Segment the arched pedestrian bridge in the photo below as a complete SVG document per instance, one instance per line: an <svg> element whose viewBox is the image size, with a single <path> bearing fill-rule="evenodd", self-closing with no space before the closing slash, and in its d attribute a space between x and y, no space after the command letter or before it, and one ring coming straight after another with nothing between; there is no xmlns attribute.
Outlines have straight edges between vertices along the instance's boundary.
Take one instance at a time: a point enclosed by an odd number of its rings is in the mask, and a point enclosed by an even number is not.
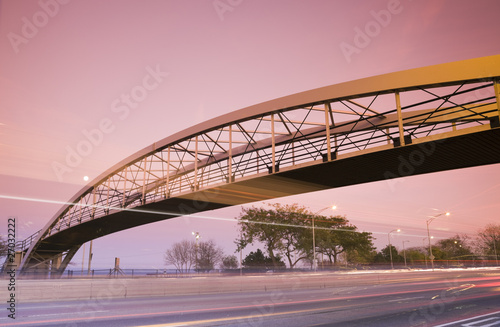
<svg viewBox="0 0 500 327"><path fill-rule="evenodd" d="M93 239L112 233L141 225L197 212L302 193L374 181L500 162L500 55L385 74L320 88L288 96L238 110L194 126L155 143L117 164L83 188L37 233L18 244L19 272L42 271L54 277L60 276L81 245Z"/></svg>

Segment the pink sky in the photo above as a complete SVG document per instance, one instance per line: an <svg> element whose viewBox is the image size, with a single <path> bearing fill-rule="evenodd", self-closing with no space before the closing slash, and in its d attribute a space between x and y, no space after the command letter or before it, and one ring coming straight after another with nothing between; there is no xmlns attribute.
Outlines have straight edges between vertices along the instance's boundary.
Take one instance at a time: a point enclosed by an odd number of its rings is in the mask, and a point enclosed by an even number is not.
<svg viewBox="0 0 500 327"><path fill-rule="evenodd" d="M0 220L0 234L5 235L8 216L17 216L19 240L45 226L59 208L57 204L7 199L13 197L60 201L68 201L85 183L83 176L95 177L119 161L156 141L205 120L254 104L305 90L383 73L500 53L497 22L500 5L499 1L330 1L159 1L85 1L42 0L38 1L0 1ZM494 165L355 186L277 200L281 202L297 202L316 211L334 202L338 207L337 213L344 215L362 230L373 232L379 246L386 246L388 231L400 227L404 233L393 237L393 244L400 247L403 240L410 240L405 246L422 246L427 216L448 210L452 211L452 216L434 221L431 225L437 237L450 237L458 233L473 233L487 223L499 223L500 166ZM228 208L191 217L156 223L94 240L94 268L112 267L114 257L120 257L122 268L164 268L162 254L172 243L191 237L191 231L199 231L204 239L214 239L231 254L235 249L236 223L206 217L230 219L238 215L240 208ZM58 177L53 168L54 162L64 163L68 148L75 148L88 131L98 128L103 120L111 122L108 132L71 171ZM152 68L163 73L140 103L126 114L116 111L113 104L142 82ZM345 45L356 46L357 31L376 25L380 27L352 53L345 53ZM82 262L78 252L73 261Z"/></svg>

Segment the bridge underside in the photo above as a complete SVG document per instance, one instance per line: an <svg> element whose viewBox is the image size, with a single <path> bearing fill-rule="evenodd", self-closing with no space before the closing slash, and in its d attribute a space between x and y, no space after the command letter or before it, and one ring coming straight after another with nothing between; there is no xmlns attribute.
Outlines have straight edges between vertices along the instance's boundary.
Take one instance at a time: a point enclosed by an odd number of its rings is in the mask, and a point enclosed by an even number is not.
<svg viewBox="0 0 500 327"><path fill-rule="evenodd" d="M95 219L62 231L43 240L37 252L46 257L58 258L62 253L67 252L65 260L57 263L57 274L61 274L79 247L86 242L105 235L141 225L189 214L236 205L286 196L382 180L469 167L500 163L500 127L480 132L417 144L412 144L312 165L232 183L192 193L185 196L169 198L159 202L137 207L132 210L124 210L109 215L104 219ZM28 262L28 267L36 261Z"/></svg>

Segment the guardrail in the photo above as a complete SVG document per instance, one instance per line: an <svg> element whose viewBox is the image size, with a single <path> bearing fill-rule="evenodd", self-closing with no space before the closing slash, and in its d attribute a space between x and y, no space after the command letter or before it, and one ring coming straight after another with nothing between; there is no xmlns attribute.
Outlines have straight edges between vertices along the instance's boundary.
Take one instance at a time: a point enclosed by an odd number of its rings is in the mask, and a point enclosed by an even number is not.
<svg viewBox="0 0 500 327"><path fill-rule="evenodd" d="M18 251L24 251L28 249L31 245L38 237L38 236L41 231L42 230L38 230L38 231L31 235L25 239L21 241L17 241L15 245L15 250Z"/></svg>

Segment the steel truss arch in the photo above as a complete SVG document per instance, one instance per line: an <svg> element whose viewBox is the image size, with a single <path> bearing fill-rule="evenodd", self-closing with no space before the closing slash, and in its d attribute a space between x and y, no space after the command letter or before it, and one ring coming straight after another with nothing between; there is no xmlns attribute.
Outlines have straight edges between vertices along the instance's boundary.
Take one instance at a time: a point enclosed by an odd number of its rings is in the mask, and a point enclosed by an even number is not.
<svg viewBox="0 0 500 327"><path fill-rule="evenodd" d="M360 176L345 180L337 176L338 181L323 182L313 176L313 171L334 167L328 164L345 162L349 159L401 152L403 148L425 143L494 131L499 127L499 103L500 55L385 74L320 88L288 96L238 110L191 127L150 145L106 171L82 189L56 213L43 229L17 245L22 257L19 269L23 274L38 269L59 277L79 247L86 241L128 228L189 213L362 182L387 178L378 172L377 177L370 177L370 167L355 168ZM500 162L499 157L491 155L484 163ZM155 217L146 219L138 218L141 213ZM466 166L481 164L470 161L461 165ZM197 208L193 201L206 203ZM393 168L387 170L397 177ZM445 170L455 167L443 165ZM304 177L297 177L299 170Z"/></svg>

